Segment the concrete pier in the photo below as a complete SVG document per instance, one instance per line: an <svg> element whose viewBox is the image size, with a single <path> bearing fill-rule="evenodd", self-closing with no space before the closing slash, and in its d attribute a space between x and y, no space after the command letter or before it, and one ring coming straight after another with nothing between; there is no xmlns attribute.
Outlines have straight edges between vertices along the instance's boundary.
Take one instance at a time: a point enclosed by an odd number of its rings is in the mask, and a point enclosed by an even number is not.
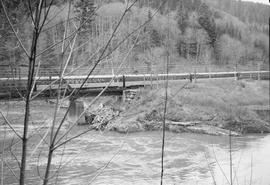
<svg viewBox="0 0 270 185"><path fill-rule="evenodd" d="M86 124L84 112L84 102L81 100L71 100L70 103L71 107L69 112L68 115L68 121L71 122L77 122L78 125L81 125ZM83 115L80 118L80 116L82 113Z"/></svg>

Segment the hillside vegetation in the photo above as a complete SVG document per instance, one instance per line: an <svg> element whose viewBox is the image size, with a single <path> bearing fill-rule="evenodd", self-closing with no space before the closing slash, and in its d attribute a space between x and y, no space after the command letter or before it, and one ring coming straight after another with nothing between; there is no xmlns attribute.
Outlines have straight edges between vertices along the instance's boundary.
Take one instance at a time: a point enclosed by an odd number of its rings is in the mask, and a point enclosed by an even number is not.
<svg viewBox="0 0 270 185"><path fill-rule="evenodd" d="M113 51L101 64L104 73L111 73L112 69L125 59L124 67L128 68L123 73L164 72L164 62L169 51L171 65L179 65L172 68L176 71L192 72L194 69L203 71L218 70L254 70L259 68L269 70L269 27L268 23L269 11L269 6L256 3L227 0L209 0L205 1L197 0L170 0L165 5L160 7L161 1L150 0L146 1L140 0L125 16L106 53ZM116 26L126 6L123 1L113 0L96 3L92 1L73 0L71 6L71 12L68 14L69 6L66 1L57 0L52 7L43 31L40 37L38 48L39 52L62 40L67 16L71 17L69 21L68 33L72 33L82 22L86 21L78 34L75 48L69 66L72 67L81 65L88 66L96 59ZM0 6L1 29L0 34L0 65L9 69L21 67L28 65L25 57L5 18L2 7ZM28 30L31 25L30 15L25 13L29 9L23 1L17 1L8 1L4 3L8 11L13 24L26 47L30 46L31 34ZM60 47L54 47L42 54L40 60L42 68L56 68L59 64ZM148 20L150 22L140 29L125 40L126 36ZM115 48L119 42L123 42L117 49ZM262 14L256 14L259 10Z"/></svg>

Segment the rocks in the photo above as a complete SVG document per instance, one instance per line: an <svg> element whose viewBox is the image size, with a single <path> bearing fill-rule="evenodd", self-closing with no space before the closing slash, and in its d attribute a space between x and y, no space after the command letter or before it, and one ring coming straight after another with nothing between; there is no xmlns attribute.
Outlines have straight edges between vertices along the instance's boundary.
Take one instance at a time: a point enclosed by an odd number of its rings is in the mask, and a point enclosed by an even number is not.
<svg viewBox="0 0 270 185"><path fill-rule="evenodd" d="M162 123L157 121L147 121L143 123L143 127L145 131L147 131L160 130L162 127Z"/></svg>
<svg viewBox="0 0 270 185"><path fill-rule="evenodd" d="M150 113L146 113L144 117L145 120L148 121L158 121L162 120L162 117L160 116L158 111L154 109L154 111L153 109Z"/></svg>
<svg viewBox="0 0 270 185"><path fill-rule="evenodd" d="M85 122L90 125L92 125L94 120L96 116L95 114L88 112L86 113L85 114Z"/></svg>
<svg viewBox="0 0 270 185"><path fill-rule="evenodd" d="M106 106L100 105L96 110L88 111L87 112L85 115L85 119L87 123L87 124L91 125L91 126L93 129L104 130L108 123L116 117L119 116L119 111L114 111L112 107L108 106Z"/></svg>

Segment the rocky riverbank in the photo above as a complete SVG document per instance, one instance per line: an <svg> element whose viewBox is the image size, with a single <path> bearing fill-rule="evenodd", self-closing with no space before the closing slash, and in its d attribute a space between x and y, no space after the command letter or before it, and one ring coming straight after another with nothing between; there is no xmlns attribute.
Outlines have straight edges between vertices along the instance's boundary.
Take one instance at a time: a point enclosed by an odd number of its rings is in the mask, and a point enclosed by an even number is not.
<svg viewBox="0 0 270 185"><path fill-rule="evenodd" d="M233 136L237 136L248 133L270 133L269 117L265 112L269 111L268 106L263 105L269 102L269 96L265 94L269 91L267 82L243 81L221 80L223 81L201 82L194 84L189 84L185 86L179 86L180 90L173 86L168 89L169 96L168 103L168 110L166 116L166 130L174 132L187 132L214 135L229 135L230 131ZM108 105L103 104L94 110L89 111L86 117L87 124L93 129L114 131L122 133L148 131L158 130L162 129L164 101L164 89L148 90L146 89L137 94L135 100L123 103L115 102ZM250 105L256 105L257 108L255 109ZM265 113L260 115L260 110ZM258 109L264 107L263 110Z"/></svg>
<svg viewBox="0 0 270 185"><path fill-rule="evenodd" d="M243 134L252 133L269 133L270 129L269 125L265 122L261 121L247 121L237 122L236 120L218 121L213 120L205 121L193 121L179 122L168 120L165 121L166 130L179 133L186 132L222 136L230 134L230 128L231 130L231 136L239 136ZM115 111L110 107L103 107L100 112L92 113L88 113L86 116L87 124L89 124L90 128L97 130L104 130L115 131L121 133L127 133L149 131L154 131L161 130L163 122L157 117L148 118L152 116L148 114L137 116L133 116L127 120L119 111ZM150 114L155 114L154 111Z"/></svg>

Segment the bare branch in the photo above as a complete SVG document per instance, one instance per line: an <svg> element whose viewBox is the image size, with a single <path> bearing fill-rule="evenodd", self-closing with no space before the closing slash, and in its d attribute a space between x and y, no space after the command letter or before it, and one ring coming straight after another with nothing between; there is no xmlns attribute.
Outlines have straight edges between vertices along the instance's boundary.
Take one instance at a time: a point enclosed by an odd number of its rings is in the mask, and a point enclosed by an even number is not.
<svg viewBox="0 0 270 185"><path fill-rule="evenodd" d="M17 133L17 132L13 127L9 121L2 112L0 109L0 112L6 123L9 127L18 137L18 138L22 139L22 135L21 137L19 133Z"/></svg>
<svg viewBox="0 0 270 185"><path fill-rule="evenodd" d="M4 166L5 152L6 137L6 128L5 126L4 131L3 145L2 148L3 146L1 157L1 185L4 185Z"/></svg>
<svg viewBox="0 0 270 185"><path fill-rule="evenodd" d="M61 8L56 14L55 13L53 17L49 19L47 17L46 24L45 22L43 28L40 32L42 33L52 28L57 26L58 25L60 24L58 23L56 24L47 28L44 27L47 25L57 17L65 8L64 6L63 8ZM61 24L63 21L60 21ZM71 18L70 20L72 20Z"/></svg>
<svg viewBox="0 0 270 185"><path fill-rule="evenodd" d="M10 147L10 152L11 154L15 159L19 168L20 168L20 163L17 157L13 152Z"/></svg>
<svg viewBox="0 0 270 185"><path fill-rule="evenodd" d="M38 78L38 74L40 67L40 65L41 61L38 62L38 66L36 72L36 73L32 87L30 93L30 97L31 97L35 87L37 79L38 79L37 76Z"/></svg>
<svg viewBox="0 0 270 185"><path fill-rule="evenodd" d="M138 0L135 0L129 8L124 11L122 15L117 24L117 25L114 30L106 44L99 58L90 71L79 88L76 92L74 96L76 97L80 91L83 87L87 80L90 76L101 60L100 60L106 51L110 44L116 32L122 21L124 17L128 11ZM57 129L53 140L55 141L58 134L66 118L71 106L69 106L62 120Z"/></svg>
<svg viewBox="0 0 270 185"><path fill-rule="evenodd" d="M158 12L162 6L167 2L165 1L164 1L148 20L146 21L145 22L130 33L112 49L108 54L104 56L100 55L102 56L95 62L95 66L92 68L94 69L96 65L110 55L123 43L131 36L136 32L148 24ZM61 79L58 79L52 82L40 92L33 97L33 99L35 98L42 92L48 88L59 80ZM84 65L83 63L82 65L65 75L67 76L67 75L72 73ZM92 58L96 55L94 54L93 54L88 61L84 62L87 63L92 60ZM138 1L134 1L132 4L132 7L136 2ZM106 45L110 44L108 41ZM131 6L127 8L130 9L131 7ZM79 27L77 30L78 30L81 28ZM77 47L74 51L78 49ZM62 42L62 41L58 43L58 44ZM87 80L89 78L88 76ZM116 32L115 30L114 32ZM81 47L80 45L79 47ZM103 51L105 51L104 49ZM104 53L102 54L104 55ZM90 73L92 73L91 71ZM98 50L97 51L98 53Z"/></svg>
<svg viewBox="0 0 270 185"><path fill-rule="evenodd" d="M53 149L54 150L55 150L63 145L64 145L72 140L77 138L87 133L93 129L89 129L81 133L66 140L60 144L55 146Z"/></svg>
<svg viewBox="0 0 270 185"><path fill-rule="evenodd" d="M78 33L78 32L85 23L90 19L91 19L94 14L94 12L99 8L95 8L97 9L90 15L88 19L84 20L86 21L82 23L79 27L63 40L66 40L72 37L76 34ZM62 40L48 47L40 53L36 55L37 59L39 57L44 53L58 45L62 43L64 41Z"/></svg>
<svg viewBox="0 0 270 185"><path fill-rule="evenodd" d="M45 15L43 19L43 21L39 29L39 32L41 32L41 30L42 30L46 20L47 20L47 17L49 13L51 7L54 1L55 0L51 0L51 1L49 5L47 12L45 7L44 10L45 11L46 11ZM45 4L46 2L46 0L45 0ZM41 10L40 13L41 15Z"/></svg>
<svg viewBox="0 0 270 185"><path fill-rule="evenodd" d="M52 85L61 80L60 78L58 79L57 79L53 81L45 87L39 92L32 97L32 100L39 96L39 95L47 89ZM64 76L63 74L63 78L64 78L76 71L85 66L88 61L85 62L77 67L71 71L67 73ZM101 49L102 48L98 48L94 54L89 58L92 59L93 59L98 53ZM72 50L74 51L71 54L70 52L70 56L76 49L77 51L78 47ZM79 47L81 47L80 45Z"/></svg>
<svg viewBox="0 0 270 185"><path fill-rule="evenodd" d="M209 170L212 178L213 182L214 185L217 185L213 170L211 169L210 164L207 157L205 150L204 152L204 156L206 160L208 167Z"/></svg>
<svg viewBox="0 0 270 185"><path fill-rule="evenodd" d="M13 170L9 165L8 163L4 161L5 164L8 168L12 174L16 179L18 182L19 178L18 177Z"/></svg>
<svg viewBox="0 0 270 185"><path fill-rule="evenodd" d="M39 167L40 158L41 154L41 151L40 151L38 156L37 165L36 164L37 170L38 176L39 176L41 180L45 180L44 179L41 175Z"/></svg>
<svg viewBox="0 0 270 185"><path fill-rule="evenodd" d="M212 144L212 149L214 156L214 158L218 166L226 180L229 185L230 183L230 182L225 174L224 170L222 168L219 163L217 158L216 155L213 145Z"/></svg>
<svg viewBox="0 0 270 185"><path fill-rule="evenodd" d="M32 159L32 157L42 143L46 138L50 130L50 128L48 128L46 132L39 142L36 146L32 151L29 158Z"/></svg>
<svg viewBox="0 0 270 185"><path fill-rule="evenodd" d="M25 98L24 97L16 86L15 85L15 89L18 94L20 97L20 99L21 97L24 102L25 100ZM14 73L12 69L11 68L12 74L12 78L14 79L12 79L15 84L15 78L16 78Z"/></svg>
<svg viewBox="0 0 270 185"><path fill-rule="evenodd" d="M115 48L106 55L102 57L101 58L101 59L96 61L95 64L99 62L107 57L113 53L124 41L140 29L144 27L146 24L150 22L150 20L147 21L143 24L137 28L132 32L127 35L129 36L126 36L123 40L119 42ZM33 99L35 98L45 90L55 83L59 80L61 79L58 79L52 82L43 89L37 94L33 97L31 98ZM83 63L81 66L79 66L75 69L70 72L64 76L63 77L67 76L67 75L72 73L74 72L84 65ZM95 55L97 53L94 53L90 59L84 63L87 63L92 60L92 59ZM153 15L151 18L151 19L155 16L158 11L158 9ZM74 51L78 49L77 47L76 49L72 50ZM98 49L97 52L99 51ZM80 45L79 47L81 47Z"/></svg>
<svg viewBox="0 0 270 185"><path fill-rule="evenodd" d="M82 113L79 117L77 121L75 121L75 123L66 131L67 132L63 134L56 143L56 144L60 142L61 140L62 139L68 134L77 123L78 120L82 117L89 107L93 105L96 101L107 89L115 79L121 69L122 65L124 64L125 60L130 54L133 49L134 49L135 45L136 42L135 41L133 45L130 49L126 56L126 57L123 58L119 66L118 67L116 74L117 75L114 75L110 81L106 86L90 103L87 107ZM140 31L137 36L136 40L138 40L140 33ZM59 128L57 129L60 129L60 125Z"/></svg>
<svg viewBox="0 0 270 185"><path fill-rule="evenodd" d="M30 0L27 0L28 4L28 6L29 10L32 23L33 27L34 26L34 22L33 11L32 9Z"/></svg>
<svg viewBox="0 0 270 185"><path fill-rule="evenodd" d="M165 145L165 137L166 117L167 111L168 95L168 78L169 66L169 62L170 58L168 49L169 49L167 45L167 51L166 68L166 75L165 92L164 109L163 115L162 132L162 138L161 155L161 179L160 184L163 185L164 166Z"/></svg>

